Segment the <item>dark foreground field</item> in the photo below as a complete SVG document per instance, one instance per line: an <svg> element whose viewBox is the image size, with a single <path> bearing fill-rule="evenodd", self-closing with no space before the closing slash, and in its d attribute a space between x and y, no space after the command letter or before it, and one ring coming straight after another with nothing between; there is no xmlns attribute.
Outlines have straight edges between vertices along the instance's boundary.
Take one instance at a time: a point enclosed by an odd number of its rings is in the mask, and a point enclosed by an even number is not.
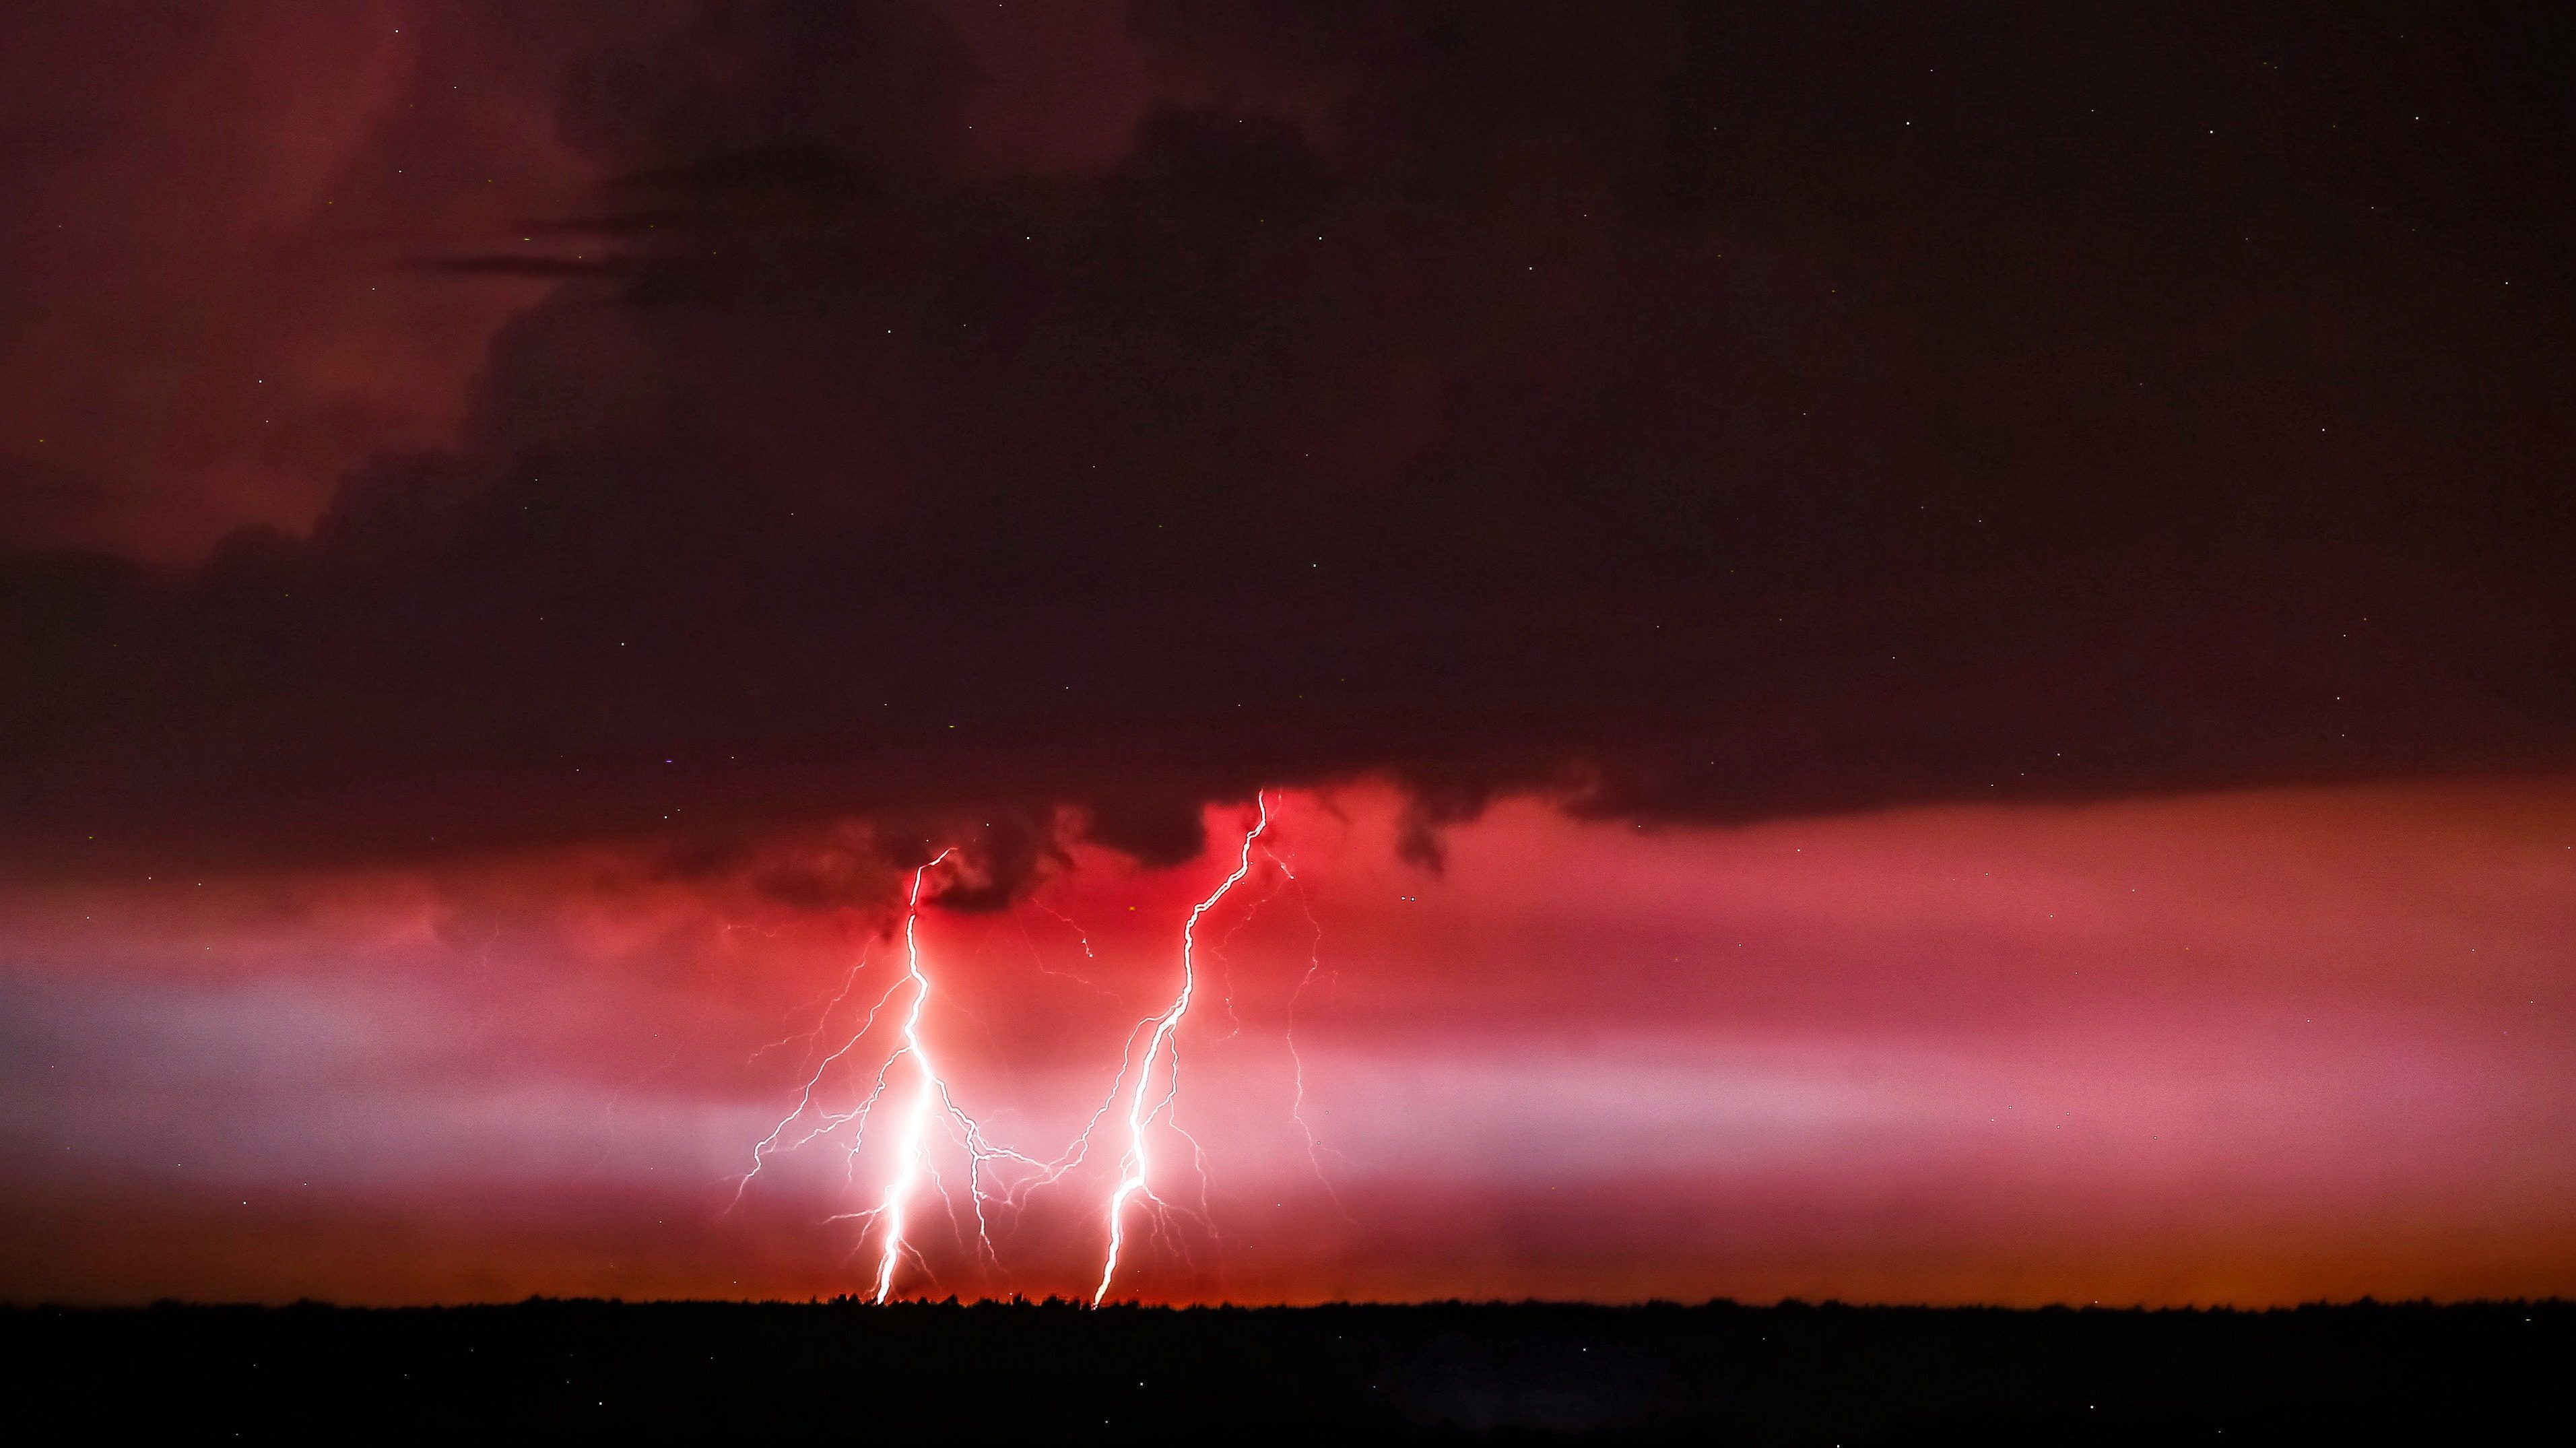
<svg viewBox="0 0 2576 1448"><path fill-rule="evenodd" d="M960 1440L1531 1438L1571 1436L1743 1443L2481 1441L2563 1417L2576 1361L2576 1304L2358 1305L2254 1313L1708 1306L1623 1309L1528 1305L1090 1311L1066 1305L649 1304L543 1300L502 1307L388 1310L161 1306L134 1310L0 1309L0 1433L109 1442L136 1428L177 1429L184 1438L505 1436L919 1443Z"/></svg>

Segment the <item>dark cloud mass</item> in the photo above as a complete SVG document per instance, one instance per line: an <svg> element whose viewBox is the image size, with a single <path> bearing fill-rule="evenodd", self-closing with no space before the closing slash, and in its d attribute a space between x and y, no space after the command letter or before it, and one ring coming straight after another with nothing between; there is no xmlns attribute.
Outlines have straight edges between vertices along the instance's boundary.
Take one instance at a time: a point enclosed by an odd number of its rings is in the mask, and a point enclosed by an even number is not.
<svg viewBox="0 0 2576 1448"><path fill-rule="evenodd" d="M148 858L320 860L589 836L672 837L677 868L718 868L731 841L794 822L872 816L900 832L988 822L1002 885L1043 858L1060 809L1149 859L1194 849L1200 801L1380 770L1412 785L1427 829L1508 787L1568 788L1584 808L1656 820L2568 762L2576 737L2569 519L2568 22L2547 12L2352 7L1410 6L1141 3L1105 46L1130 63L1096 90L1061 86L1066 141L990 84L1069 23L966 33L933 8L735 4L589 52L563 86L558 130L613 180L588 204L488 246L417 251L461 297L508 273L556 280L494 343L472 420L449 449L376 460L304 536L243 532L177 583L101 556L27 553L0 563L0 841L18 859L78 870Z"/></svg>

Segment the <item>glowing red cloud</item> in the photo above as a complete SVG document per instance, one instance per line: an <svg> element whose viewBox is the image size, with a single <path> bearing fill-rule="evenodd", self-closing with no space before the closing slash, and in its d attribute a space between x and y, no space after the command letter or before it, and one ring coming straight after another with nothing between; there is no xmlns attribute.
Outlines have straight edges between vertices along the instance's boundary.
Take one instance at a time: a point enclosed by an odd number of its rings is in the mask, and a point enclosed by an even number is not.
<svg viewBox="0 0 2576 1448"><path fill-rule="evenodd" d="M1114 1286L1146 1300L1552 1295L2168 1301L2568 1291L2576 1286L2575 793L2560 781L2252 793L2059 809L1943 809L1660 835L1511 802L1454 834L1441 879L1394 858L1395 802L1380 791L1273 795L1251 851L1232 812L1212 814L1210 857L1158 873L1088 849L1007 913L787 907L729 877L679 881L625 851L564 852L421 874L168 881L10 897L0 1000L10 1025L0 1290L18 1298L189 1295L445 1300L547 1293L764 1295L877 1290L1094 1295L1102 1275L1102 1206L1136 1170L1047 1159L1101 1108L1166 1100L1164 1067L1120 1073L1122 1040L1168 1013L1186 929L1197 998L1163 1036L1191 1055L1186 1127L1205 1148L1210 1223L1126 1236ZM936 991L894 992L877 1027L905 1017L996 1152L1026 1153L1032 1191L988 1183L990 1258L968 1213L910 1212L890 1282L882 1227L852 1263L848 1205L934 1200L927 1174L894 1194L911 1150L892 1134L866 1155L775 1153L730 1214L744 1160L880 989L852 990L853 961L894 972L912 942ZM968 1161L932 1110L921 1138L925 1170Z"/></svg>

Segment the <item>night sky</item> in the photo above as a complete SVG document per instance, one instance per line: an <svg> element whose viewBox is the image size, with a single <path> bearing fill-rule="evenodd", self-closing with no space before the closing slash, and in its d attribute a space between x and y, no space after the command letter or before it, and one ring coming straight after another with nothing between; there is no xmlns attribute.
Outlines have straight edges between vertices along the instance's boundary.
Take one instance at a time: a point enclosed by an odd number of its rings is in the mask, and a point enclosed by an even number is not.
<svg viewBox="0 0 2576 1448"><path fill-rule="evenodd" d="M1190 909L1246 865L1201 923L1181 1075L1116 1295L1157 1301L1536 1296L2130 1303L2576 1293L2576 305L2576 23L2560 7L1218 3L37 3L0 19L0 1298L466 1300L553 1293L755 1296L865 1291L892 1126L753 1158L811 1078L822 1111L863 1100L890 1036L831 1061L903 969L910 872L947 848L916 921L943 1079L995 1141L1055 1158L1173 996ZM1119 1140L973 1234L963 1148L934 1131L900 1294L1090 1293Z"/></svg>

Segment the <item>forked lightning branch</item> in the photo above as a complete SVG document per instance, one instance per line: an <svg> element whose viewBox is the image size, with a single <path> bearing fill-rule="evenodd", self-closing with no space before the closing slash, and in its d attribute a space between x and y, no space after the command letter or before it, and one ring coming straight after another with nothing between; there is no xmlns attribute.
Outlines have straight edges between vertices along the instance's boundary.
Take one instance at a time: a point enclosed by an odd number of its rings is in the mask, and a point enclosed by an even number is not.
<svg viewBox="0 0 2576 1448"><path fill-rule="evenodd" d="M1163 1009L1130 1026L1108 1092L1063 1152L1043 1159L994 1143L942 1074L922 1026L936 983L919 941L919 920L930 878L958 857L951 847L913 870L900 929L903 970L869 1006L857 1027L807 1075L796 1103L753 1148L752 1168L736 1183L735 1205L775 1155L823 1140L844 1153L853 1186L872 1123L892 1131L894 1138L885 1180L870 1206L832 1218L858 1226L858 1250L874 1254L873 1300L884 1303L931 1275L913 1231L923 1201L940 1200L954 1217L962 1195L979 1258L997 1272L1002 1268L992 1235L995 1215L1016 1211L1034 1192L1053 1186L1084 1163L1103 1124L1114 1120L1122 1137L1114 1179L1100 1208L1101 1268L1090 1302L1105 1302L1135 1242L1134 1227L1144 1220L1161 1229L1173 1213L1200 1215L1157 1192L1156 1133L1165 1131L1187 1145L1205 1197L1205 1151L1174 1119L1181 1086L1179 1035L1199 984L1199 928L1204 917L1252 874L1254 852L1271 824L1267 793L1256 796L1255 820L1242 836L1232 871L1190 909L1180 931L1177 990ZM867 1061L866 1087L851 1105L837 1110L819 1104L828 1077L846 1061ZM934 1137L944 1137L966 1163L962 1191L954 1192L933 1161ZM878 1055L860 1055L883 1019L893 1023ZM826 1005L826 1017L854 990L860 970L854 970L849 985ZM1303 1131L1303 1063L1299 1063L1297 1120Z"/></svg>

